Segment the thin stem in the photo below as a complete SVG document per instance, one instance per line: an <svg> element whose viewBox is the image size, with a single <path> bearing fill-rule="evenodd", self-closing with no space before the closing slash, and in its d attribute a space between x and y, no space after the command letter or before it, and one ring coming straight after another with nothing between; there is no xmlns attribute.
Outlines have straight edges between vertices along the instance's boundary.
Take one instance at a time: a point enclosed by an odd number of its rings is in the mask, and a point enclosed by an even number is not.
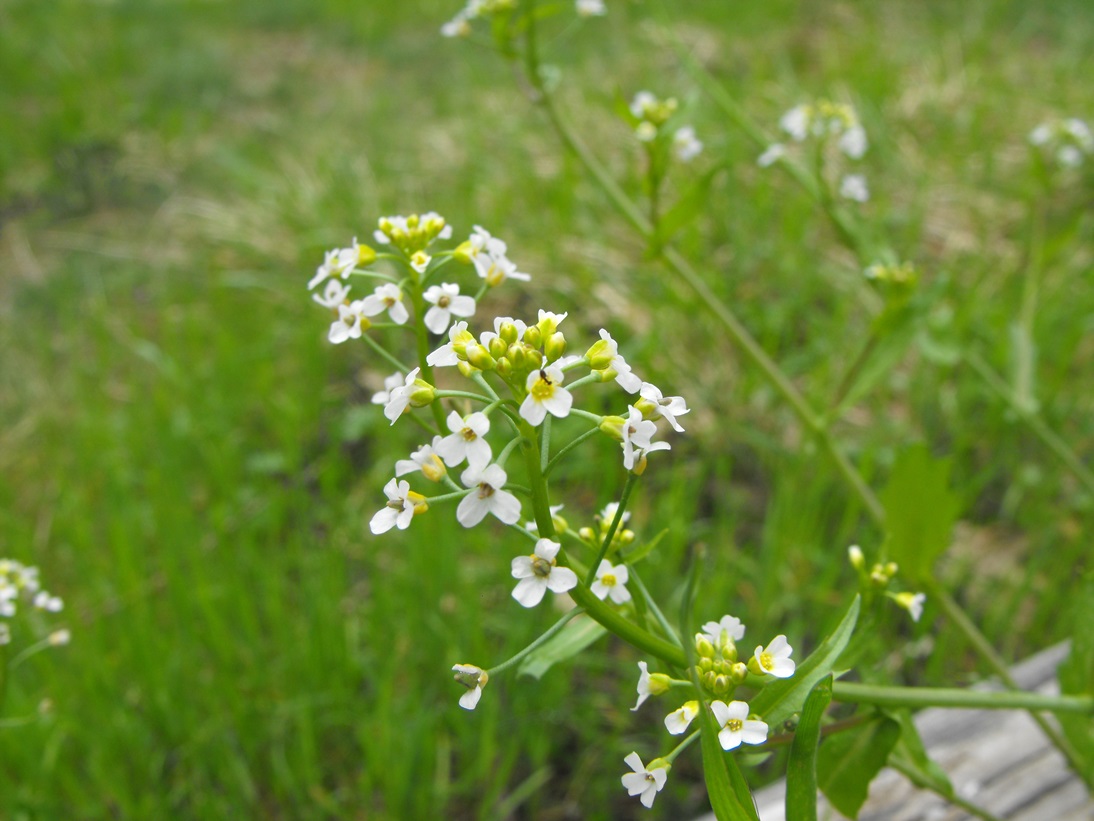
<svg viewBox="0 0 1094 821"><path fill-rule="evenodd" d="M633 566L628 565L630 577L641 594L655 618L667 637L671 639L678 645L682 647L682 642L678 633L668 621L639 577Z"/></svg>
<svg viewBox="0 0 1094 821"><path fill-rule="evenodd" d="M605 536L596 558L590 566L590 570L585 582L586 586L591 586L595 580L595 574L600 563L605 557L621 522L632 490L637 481L637 476L632 472L628 472L624 488L614 516Z"/></svg>
<svg viewBox="0 0 1094 821"><path fill-rule="evenodd" d="M902 760L894 755L887 760L887 765L907 777L913 784L930 790L946 801L985 821L1002 821L998 817L963 798L954 791L946 792L936 788L931 782L924 783L917 773Z"/></svg>
<svg viewBox="0 0 1094 821"><path fill-rule="evenodd" d="M1005 690L995 691L951 688L903 687L837 682L833 686L833 699L840 702L916 709L928 707L1011 710L1019 709L1094 715L1094 696L1053 696L1024 691Z"/></svg>
<svg viewBox="0 0 1094 821"><path fill-rule="evenodd" d="M548 462L543 470L544 476L549 476L562 457L571 450L577 447L585 441L599 433L599 427L595 427L581 434L572 441L560 449Z"/></svg>
<svg viewBox="0 0 1094 821"><path fill-rule="evenodd" d="M400 373L405 374L412 370L397 359L366 333L361 336L367 344L379 355L386 361L397 369Z"/></svg>
<svg viewBox="0 0 1094 821"><path fill-rule="evenodd" d="M486 671L491 676L501 672L519 662L530 653L550 639L560 631L574 618L584 612L583 608L575 606L551 627L535 640L508 660Z"/></svg>
<svg viewBox="0 0 1094 821"><path fill-rule="evenodd" d="M700 736L701 730L696 730L690 734L676 747L669 753L661 758L669 762L673 762L678 755L695 741Z"/></svg>

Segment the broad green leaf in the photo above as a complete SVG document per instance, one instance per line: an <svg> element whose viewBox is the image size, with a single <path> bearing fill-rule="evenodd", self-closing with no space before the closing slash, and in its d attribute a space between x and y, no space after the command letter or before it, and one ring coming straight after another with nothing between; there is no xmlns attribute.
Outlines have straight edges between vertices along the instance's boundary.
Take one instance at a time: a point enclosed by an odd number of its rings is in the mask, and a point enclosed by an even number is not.
<svg viewBox="0 0 1094 821"><path fill-rule="evenodd" d="M815 686L809 695L802 710L801 718L794 735L787 768L786 791L786 817L798 821L817 821L816 806L817 788L816 760L822 719L832 698L833 677L830 673Z"/></svg>
<svg viewBox="0 0 1094 821"><path fill-rule="evenodd" d="M718 728L708 704L703 703L699 711L703 765L707 789L712 808L718 821L759 821L750 791L732 755L727 755L722 749L718 739Z"/></svg>
<svg viewBox="0 0 1094 821"><path fill-rule="evenodd" d="M578 654L606 633L606 629L586 615L579 615L566 625L562 630L533 651L521 661L518 667L518 674L530 676L539 679L555 664L565 661Z"/></svg>
<svg viewBox="0 0 1094 821"><path fill-rule="evenodd" d="M855 819L867 796L869 785L885 764L901 733L900 725L888 716L883 717L845 732L831 736L821 745L817 771L819 786L834 808L849 818Z"/></svg>
<svg viewBox="0 0 1094 821"><path fill-rule="evenodd" d="M798 665L793 676L768 685L750 702L750 710L759 715L774 729L801 709L813 687L822 679L830 674L853 633L860 609L860 599L857 595L837 628L812 654Z"/></svg>
<svg viewBox="0 0 1094 821"><path fill-rule="evenodd" d="M900 725L901 731L900 738L892 752L892 758L899 761L904 765L901 772L918 787L934 791L944 796L953 796L953 786L944 770L929 757L912 716L909 710L886 711Z"/></svg>
<svg viewBox="0 0 1094 821"><path fill-rule="evenodd" d="M884 507L889 558L896 562L907 579L919 581L929 578L934 561L949 546L953 527L959 510L959 500L948 486L950 459L933 459L925 445L917 445L904 450L898 457L888 484L879 496Z"/></svg>
<svg viewBox="0 0 1094 821"><path fill-rule="evenodd" d="M1094 623L1094 573L1089 573L1086 578L1072 606L1072 631L1070 652L1067 659L1059 665L1057 673L1062 693L1072 695L1085 695L1094 694L1094 632L1091 628ZM1086 781L1094 785L1094 717L1077 715L1060 722L1065 735L1086 761Z"/></svg>

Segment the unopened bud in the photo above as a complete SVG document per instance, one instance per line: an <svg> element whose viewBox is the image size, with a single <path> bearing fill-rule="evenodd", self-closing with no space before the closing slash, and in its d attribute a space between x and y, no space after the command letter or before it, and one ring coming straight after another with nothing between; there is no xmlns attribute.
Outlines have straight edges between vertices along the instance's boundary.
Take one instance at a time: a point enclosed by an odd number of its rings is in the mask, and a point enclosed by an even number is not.
<svg viewBox="0 0 1094 821"><path fill-rule="evenodd" d="M518 341L519 332L517 326L512 322L502 322L498 329L498 334L500 338L504 340L507 345L511 345Z"/></svg>
<svg viewBox="0 0 1094 821"><path fill-rule="evenodd" d="M857 571L862 572L865 567L865 560L864 553L858 545L853 545L848 548L848 557L851 564Z"/></svg>
<svg viewBox="0 0 1094 821"><path fill-rule="evenodd" d="M611 363L614 357L607 341L602 339L590 347L585 356L590 368L595 371L607 368Z"/></svg>
<svg viewBox="0 0 1094 821"><path fill-rule="evenodd" d="M601 421L599 425L600 431L619 442L623 442L623 435L622 433L623 427L626 423L625 419L619 416L606 416Z"/></svg>
<svg viewBox="0 0 1094 821"><path fill-rule="evenodd" d="M368 266L375 262L377 258L376 251L367 245L359 244L358 247L358 264L362 266Z"/></svg>
<svg viewBox="0 0 1094 821"><path fill-rule="evenodd" d="M471 345L469 344L466 351L468 360L472 365L481 370L486 371L493 370L496 365L496 361L487 349L480 344Z"/></svg>
<svg viewBox="0 0 1094 821"><path fill-rule="evenodd" d="M533 348L539 348L542 344L543 338L543 334L537 326L531 326L524 332L523 340L525 343Z"/></svg>
<svg viewBox="0 0 1094 821"><path fill-rule="evenodd" d="M695 637L695 646L696 652L700 657L712 659L716 650L713 645L705 634L699 633Z"/></svg>
<svg viewBox="0 0 1094 821"><path fill-rule="evenodd" d="M505 355L509 346L504 339L499 336L490 339L487 348L490 354L496 359Z"/></svg>
<svg viewBox="0 0 1094 821"><path fill-rule="evenodd" d="M433 386L421 379L415 379L414 383L414 389L410 395L410 405L413 407L424 407L432 403L436 397L436 392Z"/></svg>
<svg viewBox="0 0 1094 821"><path fill-rule="evenodd" d="M471 264L474 256L476 252L474 247L470 241L464 241L453 251L453 258L458 262L462 264Z"/></svg>
<svg viewBox="0 0 1094 821"><path fill-rule="evenodd" d="M549 336L544 345L544 354L548 362L554 362L564 355L566 348L566 341L564 335L560 332L555 332Z"/></svg>

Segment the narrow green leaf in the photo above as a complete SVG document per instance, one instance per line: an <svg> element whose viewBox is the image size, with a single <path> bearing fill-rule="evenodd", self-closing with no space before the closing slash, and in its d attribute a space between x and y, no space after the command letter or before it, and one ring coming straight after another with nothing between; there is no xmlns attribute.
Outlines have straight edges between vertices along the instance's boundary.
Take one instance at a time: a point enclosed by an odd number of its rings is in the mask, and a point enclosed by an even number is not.
<svg viewBox="0 0 1094 821"><path fill-rule="evenodd" d="M819 786L832 805L845 816L854 820L866 799L870 783L882 769L901 733L900 725L890 717L884 716L849 731L833 735L822 744L817 770Z"/></svg>
<svg viewBox="0 0 1094 821"><path fill-rule="evenodd" d="M1094 694L1094 632L1091 628L1094 623L1094 573L1088 573L1072 606L1072 630L1070 651L1067 659L1059 665L1057 673L1062 693L1070 695ZM1063 732L1085 759L1085 780L1094 787L1094 717L1073 716L1061 723Z"/></svg>
<svg viewBox="0 0 1094 821"><path fill-rule="evenodd" d="M774 729L796 712L800 711L813 687L822 679L830 674L851 637L858 618L860 607L860 599L857 595L840 624L811 655L799 664L792 677L777 681L765 687L750 703L750 710L760 715Z"/></svg>
<svg viewBox="0 0 1094 821"><path fill-rule="evenodd" d="M666 242L709 204L709 190L716 176L723 170L723 166L716 166L703 175L685 192L661 218L658 224L658 235L657 240L660 244Z"/></svg>
<svg viewBox="0 0 1094 821"><path fill-rule="evenodd" d="M903 773L918 787L934 791L944 796L952 796L954 793L952 784L943 769L929 757L911 713L907 710L891 710L886 713L900 724L901 731L900 738L892 752L892 758L904 764Z"/></svg>
<svg viewBox="0 0 1094 821"><path fill-rule="evenodd" d="M608 631L594 620L584 615L578 615L557 634L535 649L519 662L518 674L530 676L539 679L554 665L565 661L578 654L602 636Z"/></svg>
<svg viewBox="0 0 1094 821"><path fill-rule="evenodd" d="M732 756L723 751L718 740L718 728L708 705L703 703L699 711L701 733L700 738L705 779L712 808L718 821L759 821L750 791Z"/></svg>
<svg viewBox="0 0 1094 821"><path fill-rule="evenodd" d="M925 445L916 445L903 451L898 457L888 484L879 496L885 510L888 556L899 565L902 573L910 580L929 579L934 561L949 546L953 527L960 505L958 498L948 486L950 459L933 459Z"/></svg>
<svg viewBox="0 0 1094 821"><path fill-rule="evenodd" d="M816 761L822 719L832 698L833 678L830 674L817 683L807 698L793 739L787 769L786 818L804 821L817 821L816 807L817 791Z"/></svg>
<svg viewBox="0 0 1094 821"><path fill-rule="evenodd" d="M624 555L620 556L627 565L632 565L640 561L648 555L660 542L668 532L668 528L665 528L648 541Z"/></svg>

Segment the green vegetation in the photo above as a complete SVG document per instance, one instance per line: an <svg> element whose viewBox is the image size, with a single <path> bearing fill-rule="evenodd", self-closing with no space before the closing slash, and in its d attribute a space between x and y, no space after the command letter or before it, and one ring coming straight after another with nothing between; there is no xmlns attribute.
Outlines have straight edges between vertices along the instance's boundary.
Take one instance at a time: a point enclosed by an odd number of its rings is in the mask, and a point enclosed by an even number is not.
<svg viewBox="0 0 1094 821"><path fill-rule="evenodd" d="M783 632L808 651L837 623L858 584L845 547L878 548L879 533L791 413L640 242L556 142L494 54L436 35L458 3L246 2L11 2L0 8L0 555L39 565L65 606L73 644L33 658L11 682L4 718L42 712L40 721L2 731L0 816L14 818L318 818L681 817L706 809L698 755L682 755L652 813L642 810L618 786L627 751L652 759L663 710L632 712L637 655L618 641L536 678L501 675L473 715L457 708L451 664L504 660L558 618L549 608L515 614L501 530L459 528L451 516L421 516L407 533L376 538L367 531L393 460L419 444L415 430L389 426L368 400L389 370L362 346L329 346L324 315L303 287L326 249L369 235L377 215L436 209L462 234L476 222L505 237L532 287L506 289L499 312L569 311L589 328L608 327L639 371L689 400L688 436L673 439L672 471L651 471L632 503L632 528L648 538L669 527L643 578L665 599L680 598L688 546L706 543L695 615L747 614L751 639ZM754 118L770 129L791 105L822 94L854 102L869 133L870 216L937 292L935 347L964 345L1009 380L1029 246L1028 130L1052 115L1094 118L1094 12L1086 2L725 3L681 3L673 29ZM817 406L825 406L863 343L873 306L864 301L860 269L812 203L784 176L755 167L756 150L694 83L648 5L609 0L610 22L589 21L550 46L563 106L628 193L642 191L637 148L612 109L642 87L678 96L706 146L701 168L722 164L700 217L677 236L677 246ZM971 368L908 346L834 429L874 488L883 488L902 447L917 441L948 457L960 521L941 575L1008 660L1066 637L1065 607L1090 565L1094 496ZM1036 392L1045 421L1087 463L1094 450L1094 230L1090 165L1084 178L1056 190L1045 206L1044 268L1033 329ZM892 646L889 671L906 683L958 686L986 672L931 600L919 625L895 609L874 635ZM598 441L572 482L566 517L578 527L623 487L615 451ZM700 171L681 169L669 189L682 191Z"/></svg>

